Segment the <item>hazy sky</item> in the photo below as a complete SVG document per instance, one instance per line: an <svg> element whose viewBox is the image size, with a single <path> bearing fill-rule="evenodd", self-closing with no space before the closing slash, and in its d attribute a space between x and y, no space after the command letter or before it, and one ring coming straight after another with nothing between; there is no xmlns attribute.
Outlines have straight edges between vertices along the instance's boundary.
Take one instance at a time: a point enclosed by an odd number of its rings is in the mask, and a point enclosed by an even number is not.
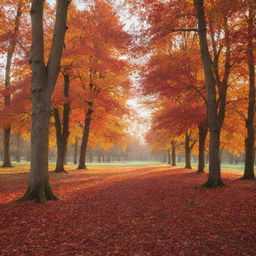
<svg viewBox="0 0 256 256"><path fill-rule="evenodd" d="M128 101L128 105L137 113L136 116L137 120L132 120L130 123L130 132L133 136L135 135L140 138L141 142L144 143L144 137L150 127L151 123L152 109L146 106L142 103L141 96L136 96L136 94L134 94L133 98ZM142 27L145 26L145 23L140 21L139 17L129 11L129 6L126 7L128 8L118 8L118 13L120 17L121 22L124 24L124 27L127 32L132 33L138 34ZM136 88L140 87L136 74L132 74L130 78L134 88ZM118 1L119 0L115 1L118 3L122 2L122 4L126 0Z"/></svg>

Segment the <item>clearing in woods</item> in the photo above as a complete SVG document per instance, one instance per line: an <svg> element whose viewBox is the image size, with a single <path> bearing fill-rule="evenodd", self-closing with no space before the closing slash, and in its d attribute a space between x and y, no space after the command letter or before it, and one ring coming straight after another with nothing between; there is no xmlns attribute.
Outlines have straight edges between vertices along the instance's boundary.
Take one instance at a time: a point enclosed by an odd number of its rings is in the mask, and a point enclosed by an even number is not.
<svg viewBox="0 0 256 256"><path fill-rule="evenodd" d="M207 190L198 186L206 180L206 175L197 175L195 171L165 166L127 167L102 167L93 167L88 171L70 171L66 174L60 174L50 173L51 183L55 193L62 201L49 202L45 204L39 204L32 202L13 203L12 200L19 198L26 188L28 173L0 170L0 177L0 211L1 215L0 222L0 256L43 255L76 255L91 256L95 255L142 256L165 256L240 255L255 255L256 220L255 216L256 206L255 201L256 189L255 182L238 180L239 174L225 172L223 176L226 187Z"/></svg>

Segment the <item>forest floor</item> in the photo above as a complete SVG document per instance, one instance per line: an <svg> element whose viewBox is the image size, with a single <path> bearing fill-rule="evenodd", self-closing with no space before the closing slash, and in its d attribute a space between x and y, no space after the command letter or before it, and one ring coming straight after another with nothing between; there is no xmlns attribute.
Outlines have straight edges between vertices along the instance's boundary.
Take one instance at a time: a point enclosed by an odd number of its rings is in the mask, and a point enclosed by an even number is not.
<svg viewBox="0 0 256 256"><path fill-rule="evenodd" d="M4 171L0 169L0 256L38 256L42 255L59 256L63 255L82 256L175 256L251 256L256 255L256 182L238 180L239 174L225 172L223 177L226 187L208 190L198 186L206 180L206 174L200 175L196 174L194 170L189 170L164 166L128 167L105 167L101 166L87 171L81 171L71 170L65 174L50 173L51 184L54 192L62 200L43 204L39 204L35 202L12 202L23 194L26 188L28 173L24 173L21 169Z"/></svg>

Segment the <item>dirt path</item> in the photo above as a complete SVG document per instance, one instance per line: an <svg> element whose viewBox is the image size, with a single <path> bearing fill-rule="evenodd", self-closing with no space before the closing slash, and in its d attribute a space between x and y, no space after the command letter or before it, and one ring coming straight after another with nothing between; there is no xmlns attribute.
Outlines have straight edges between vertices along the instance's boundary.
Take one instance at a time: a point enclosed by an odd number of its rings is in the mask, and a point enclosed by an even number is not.
<svg viewBox="0 0 256 256"><path fill-rule="evenodd" d="M14 203L9 202L23 194L28 174L20 174L14 178L9 175L2 175L1 179L0 230L0 256L43 255L51 255L55 256L64 255L80 256L107 255L141 256L145 255L160 256L164 255L169 256L215 256L219 255L236 256L255 256L256 245L255 241L256 233L256 199L256 184L252 182L247 182L236 180L237 176L233 174L225 174L224 181L228 186L223 188L207 190L196 187L206 179L205 175L200 175L188 170L163 167L129 167L125 168L105 168L90 170L89 172L73 171L67 174L50 174L54 192L63 200L40 205L34 202Z"/></svg>

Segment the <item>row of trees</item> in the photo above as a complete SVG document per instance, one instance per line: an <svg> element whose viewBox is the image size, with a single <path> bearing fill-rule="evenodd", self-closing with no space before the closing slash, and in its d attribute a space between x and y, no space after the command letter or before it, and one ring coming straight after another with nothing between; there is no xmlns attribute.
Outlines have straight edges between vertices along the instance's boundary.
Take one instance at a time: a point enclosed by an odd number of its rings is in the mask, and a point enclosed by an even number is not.
<svg viewBox="0 0 256 256"><path fill-rule="evenodd" d="M184 141L186 156L186 169L191 167L189 160L191 151L197 144L199 159L198 172L204 172L204 152L209 149L209 177L205 187L216 187L224 185L221 179L220 166L220 149L224 147L235 153L246 149L244 179L255 179L254 172L254 146L255 136L254 131L255 89L255 27L256 17L255 12L256 2L249 0L223 0L205 1L201 0L187 1L173 1L143 0L143 14L149 25L145 35L149 40L146 46L139 49L140 53L144 54L147 64L141 67L141 80L142 86L141 93L146 96L151 96L147 104L152 104L154 109L152 126L147 136L147 140L155 150L175 148L175 144L179 144ZM206 138L209 131L209 139Z"/></svg>
<svg viewBox="0 0 256 256"><path fill-rule="evenodd" d="M130 111L126 103L129 96L130 86L129 76L130 64L124 56L127 52L131 41L131 36L125 32L121 23L111 4L98 0L91 2L81 10L68 0L58 0L54 6L49 5L42 0L33 0L31 6L28 0L5 0L1 4L0 52L4 57L4 84L1 89L2 99L1 116L2 114L1 125L4 130L4 162L3 167L10 167L10 132L20 134L24 137L31 137L31 163L28 190L20 200L29 200L36 199L41 202L57 199L51 190L48 178L48 158L49 144L57 144L57 151L56 172L64 172L64 166L68 143L77 144L77 139L81 137L80 153L78 169L86 169L85 159L88 146L106 150L117 144L124 149L128 141L127 132L127 119ZM31 23L29 16L30 11Z"/></svg>
<svg viewBox="0 0 256 256"><path fill-rule="evenodd" d="M245 137L246 160L244 179L254 179L254 118L255 96L254 48L255 40L255 0L216 0L204 2L203 0L169 1L155 0L127 1L140 16L145 32L134 40L125 32L112 5L101 0L89 1L84 9L80 10L68 0L57 0L54 6L49 5L43 0L32 0L31 6L28 0L5 0L0 2L0 54L4 56L4 79L2 88L1 125L4 130L4 167L10 166L9 145L11 131L27 136L31 136L31 163L28 190L20 200L29 200L36 199L41 202L57 199L51 190L48 177L48 159L49 143L56 143L58 149L56 172L63 172L68 141L77 145L77 138L82 134L80 153L79 168L84 169L86 152L88 144L106 149L118 144L124 147L127 141L126 130L129 110L125 104L129 96L130 84L129 78L131 67L125 56L131 45L135 54L139 53L143 62L148 61L140 67L141 82L140 93L149 97L148 105L154 108L152 127L147 137L148 142L156 149L163 148L173 149L180 143L182 134L185 134L186 167L189 167L189 159L191 151L198 143L199 155L199 172L204 171L204 154L207 143L209 149L209 178L205 186L210 187L222 186L220 171L220 145L241 151L242 144L241 138ZM210 134L209 142L206 141L208 130ZM28 14L30 9L31 23Z"/></svg>
<svg viewBox="0 0 256 256"><path fill-rule="evenodd" d="M126 139L130 141L126 144L125 148L121 145L117 144L112 147L103 149L103 146L96 145L92 143L90 136L89 140L89 144L86 151L86 162L92 163L93 162L100 162L104 163L124 161L152 161L157 160L155 156L151 154L151 149L147 144L142 145L138 138L135 138L128 135ZM31 155L30 138L25 138L21 135L12 133L10 143L10 155L11 161L15 161L14 165L19 164L23 164L26 162L30 162ZM82 136L82 133L79 138L77 137L75 143L70 143L70 139L68 142L66 154L64 164L69 165L77 165L79 160ZM50 144L48 158L51 165L56 162L58 150L56 146L56 143L52 141ZM2 149L3 145L0 143L0 161L2 162L4 157ZM93 136L93 130L91 130L91 136ZM104 136L100 140L105 141ZM4 136L0 132L0 137ZM94 146L90 146L91 143Z"/></svg>
<svg viewBox="0 0 256 256"><path fill-rule="evenodd" d="M101 163L136 161L153 161L162 162L176 167L176 160L178 163L185 161L184 139L181 135L180 141L173 144L171 149L169 143L166 143L166 147L163 147L163 143L155 143L154 148L154 152L152 152L152 148L153 144L151 142L151 146L147 144L141 144L140 138L129 137L129 142L125 148L122 148L119 144L105 150L98 146L94 146L92 147L88 146L86 154L86 161L90 163L96 162ZM30 138L25 138L19 134L11 134L10 149L11 160L15 161L18 164L24 164L24 162L30 162L30 156L31 152L30 143ZM222 145L221 150L221 161L225 163L236 164L243 163L245 159L244 154L237 151L234 152L234 148L227 150L227 146ZM65 159L65 164L70 165L68 164L76 165L78 162L78 158L80 154L80 150L81 138L78 138L75 143L68 143ZM56 162L57 156L57 148L55 143L50 143L49 154L48 158L51 163ZM191 157L190 162L197 162L198 147L198 143L196 142L191 152ZM0 161L3 161L3 145L0 145ZM205 159L205 163L208 163L209 157L206 152ZM0 138L4 135L0 134ZM207 148L208 146L208 140L207 142ZM230 153L231 150L234 153Z"/></svg>

